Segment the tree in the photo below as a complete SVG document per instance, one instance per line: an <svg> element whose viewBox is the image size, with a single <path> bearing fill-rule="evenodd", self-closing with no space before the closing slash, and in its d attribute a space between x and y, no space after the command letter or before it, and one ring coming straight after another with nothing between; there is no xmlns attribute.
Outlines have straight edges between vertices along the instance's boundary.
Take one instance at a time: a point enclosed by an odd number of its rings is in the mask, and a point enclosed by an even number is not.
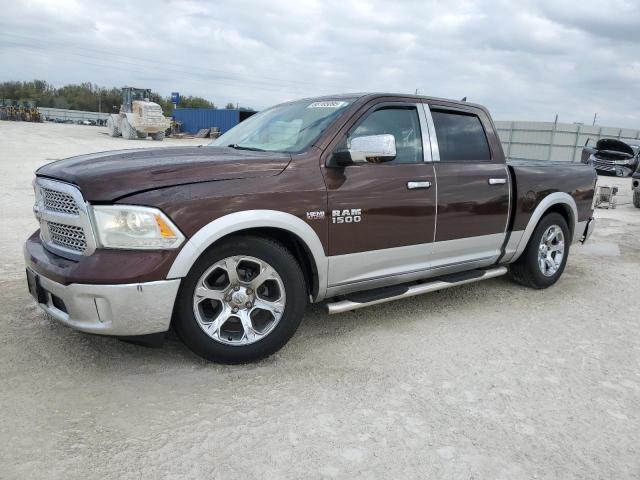
<svg viewBox="0 0 640 480"><path fill-rule="evenodd" d="M236 108L234 104L230 102L226 104L225 109L234 109Z"/></svg>
<svg viewBox="0 0 640 480"><path fill-rule="evenodd" d="M94 111L111 112L113 107L119 109L122 101L121 88L104 88L90 82L66 85L59 88L55 88L43 80L35 80L30 82L9 81L0 83L0 99L22 100L27 102L34 103L38 106L47 107L67 108L77 110ZM178 106L186 108L215 108L214 103L202 97L183 96ZM165 114L170 114L173 108L169 97L163 97L156 92L152 92L150 100L159 104Z"/></svg>

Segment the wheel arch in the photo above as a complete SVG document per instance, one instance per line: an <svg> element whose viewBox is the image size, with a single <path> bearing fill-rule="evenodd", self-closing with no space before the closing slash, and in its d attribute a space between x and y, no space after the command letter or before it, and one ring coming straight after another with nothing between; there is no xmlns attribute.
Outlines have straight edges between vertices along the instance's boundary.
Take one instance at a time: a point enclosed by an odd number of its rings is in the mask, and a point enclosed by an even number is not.
<svg viewBox="0 0 640 480"><path fill-rule="evenodd" d="M513 256L509 262L515 262L523 253L536 227L542 218L549 213L556 212L563 216L567 222L570 232L570 237L574 242L578 226L578 213L576 203L572 196L564 192L555 192L546 196L536 207L529 220Z"/></svg>
<svg viewBox="0 0 640 480"><path fill-rule="evenodd" d="M167 275L168 279L185 277L193 265L202 253L214 245L234 235L244 234L268 237L281 243L289 250L299 262L309 286L310 293L316 302L325 298L327 282L327 259L320 239L313 229L305 222L296 216L285 212L270 210L250 210L226 215L215 220L204 226L189 239L180 252L171 267Z"/></svg>

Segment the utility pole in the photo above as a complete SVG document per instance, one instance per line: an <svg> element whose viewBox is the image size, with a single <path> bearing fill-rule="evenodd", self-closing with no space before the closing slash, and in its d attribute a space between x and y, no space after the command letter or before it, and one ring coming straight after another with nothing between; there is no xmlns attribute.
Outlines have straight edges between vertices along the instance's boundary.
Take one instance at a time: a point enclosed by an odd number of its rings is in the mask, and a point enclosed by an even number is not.
<svg viewBox="0 0 640 480"><path fill-rule="evenodd" d="M415 95L418 95L418 88L416 88L415 91Z"/></svg>
<svg viewBox="0 0 640 480"><path fill-rule="evenodd" d="M101 89L98 90L99 98L99 113L101 113Z"/></svg>
<svg viewBox="0 0 640 480"><path fill-rule="evenodd" d="M593 121L592 125L595 126L597 116L597 112L594 114Z"/></svg>

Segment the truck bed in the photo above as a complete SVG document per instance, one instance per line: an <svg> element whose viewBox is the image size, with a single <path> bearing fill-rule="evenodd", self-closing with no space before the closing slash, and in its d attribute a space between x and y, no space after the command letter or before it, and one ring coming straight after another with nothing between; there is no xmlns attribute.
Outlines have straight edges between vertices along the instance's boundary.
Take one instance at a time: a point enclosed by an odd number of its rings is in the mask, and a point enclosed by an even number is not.
<svg viewBox="0 0 640 480"><path fill-rule="evenodd" d="M597 176L594 167L582 163L554 161L518 160L509 160L507 164L512 180L512 196L515 200L515 206L512 210L512 217L510 221L510 230L517 231L524 229L537 205L548 195L555 192L563 192L572 196L575 200L578 212L577 222L587 221L591 215L591 209Z"/></svg>

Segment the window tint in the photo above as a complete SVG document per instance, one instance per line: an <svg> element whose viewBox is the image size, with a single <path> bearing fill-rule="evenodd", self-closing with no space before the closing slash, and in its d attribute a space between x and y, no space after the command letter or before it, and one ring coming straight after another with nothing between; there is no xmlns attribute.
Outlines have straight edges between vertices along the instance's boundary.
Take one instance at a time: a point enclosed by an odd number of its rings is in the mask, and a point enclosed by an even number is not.
<svg viewBox="0 0 640 480"><path fill-rule="evenodd" d="M386 163L416 163L423 162L422 142L419 118L415 107L390 107L377 110L370 114L353 130L347 135L347 145L350 145L351 139L363 136L385 134L391 134L395 137L396 147L396 158L392 161Z"/></svg>
<svg viewBox="0 0 640 480"><path fill-rule="evenodd" d="M485 133L479 118L474 115L431 110L435 127L441 161L485 161L490 160L491 156Z"/></svg>

